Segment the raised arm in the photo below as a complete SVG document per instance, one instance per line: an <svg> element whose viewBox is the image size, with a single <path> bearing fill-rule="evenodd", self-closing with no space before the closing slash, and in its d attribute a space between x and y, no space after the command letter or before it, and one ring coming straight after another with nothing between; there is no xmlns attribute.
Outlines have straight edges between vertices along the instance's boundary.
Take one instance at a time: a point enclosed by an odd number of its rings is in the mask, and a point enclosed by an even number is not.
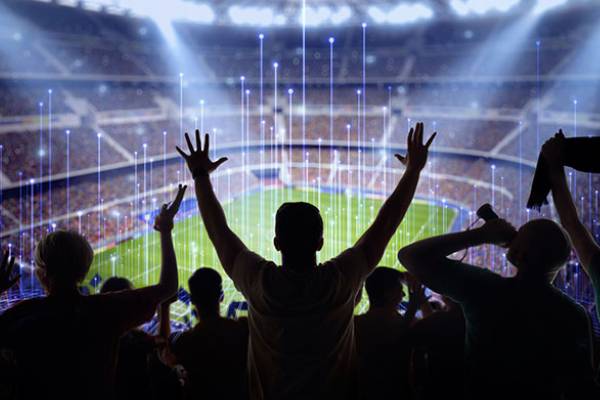
<svg viewBox="0 0 600 400"><path fill-rule="evenodd" d="M170 205L164 204L155 220L154 229L158 231L160 235L161 247L161 270L159 282L156 286L158 298L158 302L162 302L175 294L178 288L178 279L177 262L171 232L174 226L174 218L178 211L188 186L180 185L175 199Z"/></svg>
<svg viewBox="0 0 600 400"><path fill-rule="evenodd" d="M460 292L469 284L468 279L472 273L478 274L480 269L448 258L452 254L468 248L485 244L493 244L505 246L514 238L516 231L514 227L504 220L496 219L485 223L482 227L470 230L433 237L419 241L405 247L398 252L398 258L400 262L408 271L414 275L426 286L439 293L450 295Z"/></svg>
<svg viewBox="0 0 600 400"><path fill-rule="evenodd" d="M407 142L407 157L396 154L396 156L406 167L404 174L393 192L385 202L379 211L377 216L371 225L360 238L354 246L361 249L365 255L370 271L374 268L382 257L389 242L405 215L413 199L419 179L421 170L426 166L429 147L435 137L435 132L424 145L423 142L423 123L417 123L415 128L409 131Z"/></svg>
<svg viewBox="0 0 600 400"><path fill-rule="evenodd" d="M581 263L588 273L591 266L591 262L595 255L600 254L600 246L597 245L592 235L580 220L568 186L563 165L564 157L563 151L565 138L561 129L556 135L545 143L542 148L542 154L546 162L549 169L553 200L559 216L562 225L568 233Z"/></svg>
<svg viewBox="0 0 600 400"><path fill-rule="evenodd" d="M106 318L123 331L137 326L150 319L155 313L158 305L175 294L178 287L178 277L177 262L171 232L174 226L174 217L178 211L187 187L180 185L175 199L170 205L164 204L154 222L154 229L160 233L161 253L160 281L154 285L137 289L105 294L101 295L104 301L102 309Z"/></svg>
<svg viewBox="0 0 600 400"><path fill-rule="evenodd" d="M5 251L3 255L1 264L0 265L0 295L9 290L13 286L15 285L19 278L19 274L13 274L14 267L15 263L15 256L9 257L9 252Z"/></svg>
<svg viewBox="0 0 600 400"><path fill-rule="evenodd" d="M246 247L239 237L229 228L224 211L215 194L210 179L208 175L221 165L228 158L221 158L214 162L209 159L209 134L205 135L204 149L202 149L199 129L195 131L196 150L192 144L188 134L186 132L185 137L190 154L187 154L177 146L177 150L185 160L194 179L195 191L200 212L209 237L217 253L225 272L231 277L233 272L234 263L237 257Z"/></svg>

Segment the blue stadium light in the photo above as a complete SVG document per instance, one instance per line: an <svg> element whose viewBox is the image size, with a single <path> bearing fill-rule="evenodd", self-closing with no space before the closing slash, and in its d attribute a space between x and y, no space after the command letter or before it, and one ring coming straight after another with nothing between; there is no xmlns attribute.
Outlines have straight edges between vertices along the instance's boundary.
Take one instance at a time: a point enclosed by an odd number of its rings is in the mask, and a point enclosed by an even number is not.
<svg viewBox="0 0 600 400"><path fill-rule="evenodd" d="M378 6L370 6L367 10L367 12L374 22L381 24L393 24L397 25L404 24L413 23L418 21L431 19L434 15L434 13L432 9L425 5L420 3L410 3L412 4L402 3L390 9L383 9Z"/></svg>
<svg viewBox="0 0 600 400"><path fill-rule="evenodd" d="M537 0L536 4L532 9L532 15L540 15L558 7L565 5L569 0Z"/></svg>
<svg viewBox="0 0 600 400"><path fill-rule="evenodd" d="M331 36L328 40L330 44L333 44L335 41L336 40L332 37Z"/></svg>
<svg viewBox="0 0 600 400"><path fill-rule="evenodd" d="M520 3L521 0L450 0L450 6L454 12L460 16L466 16L472 14L483 15L489 12L506 12Z"/></svg>

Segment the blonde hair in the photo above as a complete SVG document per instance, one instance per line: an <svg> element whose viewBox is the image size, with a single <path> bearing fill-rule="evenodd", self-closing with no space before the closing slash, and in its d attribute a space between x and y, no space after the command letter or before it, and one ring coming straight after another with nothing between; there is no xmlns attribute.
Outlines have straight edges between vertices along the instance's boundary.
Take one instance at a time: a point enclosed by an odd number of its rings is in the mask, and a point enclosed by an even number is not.
<svg viewBox="0 0 600 400"><path fill-rule="evenodd" d="M50 233L38 242L35 252L35 261L37 268L43 270L46 277L52 282L60 284L76 284L81 282L87 274L91 265L94 256L92 248L87 240L83 236L78 233L73 231L60 230Z"/></svg>

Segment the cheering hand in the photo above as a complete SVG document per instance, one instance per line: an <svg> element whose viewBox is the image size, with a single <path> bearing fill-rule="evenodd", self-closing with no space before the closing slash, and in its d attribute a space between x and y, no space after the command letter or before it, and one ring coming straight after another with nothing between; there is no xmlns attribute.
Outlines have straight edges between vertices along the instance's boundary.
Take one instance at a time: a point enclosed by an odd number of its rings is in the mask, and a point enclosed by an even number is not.
<svg viewBox="0 0 600 400"><path fill-rule="evenodd" d="M423 144L423 136L424 126L422 122L418 122L415 127L410 129L407 140L407 154L405 157L399 154L394 155L400 162L406 166L407 170L420 171L425 167L427 160L429 148L438 132L434 132L425 144Z"/></svg>
<svg viewBox="0 0 600 400"><path fill-rule="evenodd" d="M178 211L188 185L182 185L180 184L174 201L169 204L165 204L163 205L159 214L156 218L154 224L154 229L160 232L170 232L173 228L174 224L173 222L174 218Z"/></svg>
<svg viewBox="0 0 600 400"><path fill-rule="evenodd" d="M205 133L204 145L204 149L202 149L199 129L195 131L196 141L196 150L193 146L189 137L188 133L185 133L185 137L190 154L186 154L182 149L176 146L176 149L184 159L194 179L202 175L208 175L226 161L227 161L227 158L223 157L214 162L209 159L209 135Z"/></svg>

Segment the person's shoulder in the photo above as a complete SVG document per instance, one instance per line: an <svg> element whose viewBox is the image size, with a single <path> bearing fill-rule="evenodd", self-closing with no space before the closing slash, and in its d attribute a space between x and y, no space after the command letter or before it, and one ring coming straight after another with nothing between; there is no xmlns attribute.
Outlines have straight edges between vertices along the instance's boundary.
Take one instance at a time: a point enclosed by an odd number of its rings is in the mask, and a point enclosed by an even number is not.
<svg viewBox="0 0 600 400"><path fill-rule="evenodd" d="M22 300L16 303L6 310L1 314L3 319L8 320L14 319L18 318L22 316L30 316L38 310L44 308L47 303L47 297L36 297L38 298L33 298Z"/></svg>
<svg viewBox="0 0 600 400"><path fill-rule="evenodd" d="M559 308L561 312L565 314L570 314L574 318L581 320L583 319L587 321L588 317L588 314L585 308L579 304L565 293L556 288L552 287L551 286L550 291L551 295L555 304L555 310Z"/></svg>

